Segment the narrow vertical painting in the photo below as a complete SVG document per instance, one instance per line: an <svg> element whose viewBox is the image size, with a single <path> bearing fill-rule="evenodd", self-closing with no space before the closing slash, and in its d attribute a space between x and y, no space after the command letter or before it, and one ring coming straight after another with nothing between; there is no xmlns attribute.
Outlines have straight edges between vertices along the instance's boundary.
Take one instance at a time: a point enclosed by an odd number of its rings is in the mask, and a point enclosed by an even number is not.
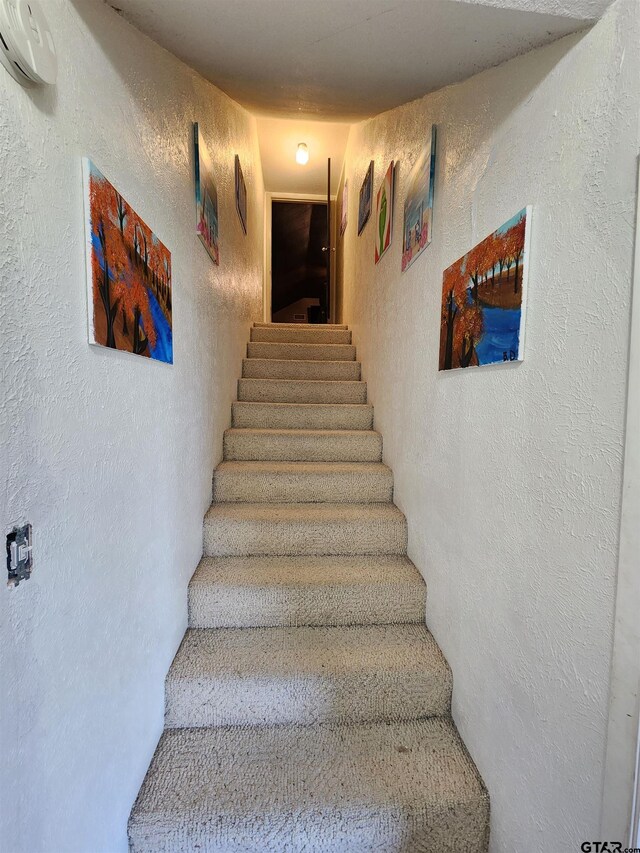
<svg viewBox="0 0 640 853"><path fill-rule="evenodd" d="M444 370L523 360L525 307L530 245L531 208L527 206L444 271L442 294L439 369Z"/></svg>
<svg viewBox="0 0 640 853"><path fill-rule="evenodd" d="M197 234L215 264L219 264L219 231L217 187L215 182L211 160L197 123L194 123L194 152L195 174L195 188L197 219Z"/></svg>
<svg viewBox="0 0 640 853"><path fill-rule="evenodd" d="M374 161L371 160L368 169L362 184L359 195L358 224L358 237L361 233L370 217L372 207L373 181Z"/></svg>
<svg viewBox="0 0 640 853"><path fill-rule="evenodd" d="M172 288L171 253L108 180L89 159L83 158L85 196L85 218L88 297L89 343L128 352L167 363L173 363L172 322Z"/></svg>
<svg viewBox="0 0 640 853"><path fill-rule="evenodd" d="M436 146L436 126L432 125L430 144L422 151L409 173L404 208L403 233L403 244L401 268L403 272L409 267L431 242L432 234Z"/></svg>
<svg viewBox="0 0 640 853"><path fill-rule="evenodd" d="M346 230L348 218L348 180L345 180L342 193L341 206L340 235L343 236Z"/></svg>
<svg viewBox="0 0 640 853"><path fill-rule="evenodd" d="M377 194L376 203L376 224L375 263L377 264L390 246L392 237L394 190L394 161L391 161Z"/></svg>
<svg viewBox="0 0 640 853"><path fill-rule="evenodd" d="M247 234L247 190L240 162L239 156L235 155L235 185L236 207L241 224L245 235Z"/></svg>

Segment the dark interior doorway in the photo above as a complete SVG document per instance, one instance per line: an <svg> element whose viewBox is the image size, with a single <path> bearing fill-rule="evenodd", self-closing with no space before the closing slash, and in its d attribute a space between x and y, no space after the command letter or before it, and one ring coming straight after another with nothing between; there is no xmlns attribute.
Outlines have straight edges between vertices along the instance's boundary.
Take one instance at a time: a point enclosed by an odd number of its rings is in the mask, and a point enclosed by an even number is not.
<svg viewBox="0 0 640 853"><path fill-rule="evenodd" d="M284 201L272 201L272 252L271 257L272 291L272 322L327 323L328 310L327 233L327 204L322 202Z"/></svg>

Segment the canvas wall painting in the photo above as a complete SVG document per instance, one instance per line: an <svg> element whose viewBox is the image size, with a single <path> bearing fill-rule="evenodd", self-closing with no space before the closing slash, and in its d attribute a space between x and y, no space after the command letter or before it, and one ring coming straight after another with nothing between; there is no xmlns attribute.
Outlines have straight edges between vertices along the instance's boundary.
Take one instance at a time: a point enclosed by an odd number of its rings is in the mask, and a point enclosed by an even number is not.
<svg viewBox="0 0 640 853"><path fill-rule="evenodd" d="M362 184L359 195L358 224L358 237L361 233L370 217L372 207L373 185L374 161L371 160L368 169Z"/></svg>
<svg viewBox="0 0 640 853"><path fill-rule="evenodd" d="M197 215L196 226L198 235L214 263L219 264L219 229L217 188L215 182L211 160L197 123L194 123L194 150L196 207Z"/></svg>
<svg viewBox="0 0 640 853"><path fill-rule="evenodd" d="M376 227L375 262L376 265L391 245L393 221L394 183L394 161L391 161L377 194L376 203Z"/></svg>
<svg viewBox="0 0 640 853"><path fill-rule="evenodd" d="M345 180L342 193L341 206L340 235L343 236L347 227L348 215L348 180Z"/></svg>
<svg viewBox="0 0 640 853"><path fill-rule="evenodd" d="M404 206L403 233L403 246L401 267L403 272L409 267L431 242L432 234L436 146L436 128L434 124L428 146L421 152L410 172L407 181L407 188Z"/></svg>
<svg viewBox="0 0 640 853"><path fill-rule="evenodd" d="M83 158L85 196L85 218L89 332L89 343L130 353L168 363L173 363L172 322L172 286L171 253L111 183L89 159Z"/></svg>
<svg viewBox="0 0 640 853"><path fill-rule="evenodd" d="M527 207L519 212L443 272L439 370L446 370L523 360L524 326L530 244L531 208Z"/></svg>
<svg viewBox="0 0 640 853"><path fill-rule="evenodd" d="M240 162L239 156L235 155L235 185L236 207L241 224L245 235L247 234L247 190Z"/></svg>

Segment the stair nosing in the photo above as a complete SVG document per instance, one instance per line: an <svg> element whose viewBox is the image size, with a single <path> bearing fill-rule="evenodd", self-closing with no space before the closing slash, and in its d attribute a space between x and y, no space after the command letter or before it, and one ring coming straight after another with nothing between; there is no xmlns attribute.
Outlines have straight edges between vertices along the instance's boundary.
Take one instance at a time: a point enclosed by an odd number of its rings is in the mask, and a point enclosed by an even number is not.
<svg viewBox="0 0 640 853"><path fill-rule="evenodd" d="M357 380L353 379L336 379L284 378L254 377L240 377L237 382L283 383L304 383L341 384L352 384L365 385L367 381L361 379ZM334 363L332 362L321 362L324 363Z"/></svg>
<svg viewBox="0 0 640 853"><path fill-rule="evenodd" d="M365 434L373 434L381 437L381 433L374 429L359 430L349 429L335 429L277 428L237 427L229 427L225 430L225 434L230 433L245 433L278 434L292 434L297 435L315 433L313 434L348 435L361 436Z"/></svg>
<svg viewBox="0 0 640 853"><path fill-rule="evenodd" d="M369 403L354 403L338 402L334 403L318 402L296 403L287 401L237 400L232 402L232 406L241 405L279 406L298 407L307 407L311 406L322 407L329 407L333 409L337 407L353 407L373 409L373 404Z"/></svg>

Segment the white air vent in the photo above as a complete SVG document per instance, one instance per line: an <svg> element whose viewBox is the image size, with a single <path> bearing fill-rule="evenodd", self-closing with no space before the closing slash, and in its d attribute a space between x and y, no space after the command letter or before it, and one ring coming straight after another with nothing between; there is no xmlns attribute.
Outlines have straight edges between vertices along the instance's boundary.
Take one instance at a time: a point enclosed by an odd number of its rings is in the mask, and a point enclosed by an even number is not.
<svg viewBox="0 0 640 853"><path fill-rule="evenodd" d="M12 76L23 85L44 84L54 84L57 73L57 61L54 43L46 20L38 0L0 0L0 60Z"/></svg>

